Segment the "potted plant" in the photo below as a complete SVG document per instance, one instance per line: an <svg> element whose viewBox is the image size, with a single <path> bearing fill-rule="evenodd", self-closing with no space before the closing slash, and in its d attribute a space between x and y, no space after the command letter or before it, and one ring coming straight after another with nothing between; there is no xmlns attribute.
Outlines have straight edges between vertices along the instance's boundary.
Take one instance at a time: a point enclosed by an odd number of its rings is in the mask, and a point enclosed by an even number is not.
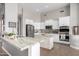
<svg viewBox="0 0 79 59"><path fill-rule="evenodd" d="M10 33L6 33L4 34L10 38L10 39L14 39L14 38L16 34L12 32Z"/></svg>

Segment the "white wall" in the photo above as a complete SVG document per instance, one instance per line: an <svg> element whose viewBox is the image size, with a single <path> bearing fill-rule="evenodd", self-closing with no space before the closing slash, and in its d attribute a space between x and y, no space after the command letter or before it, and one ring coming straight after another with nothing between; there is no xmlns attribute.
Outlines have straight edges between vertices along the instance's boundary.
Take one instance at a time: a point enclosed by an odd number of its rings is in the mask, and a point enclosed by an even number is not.
<svg viewBox="0 0 79 59"><path fill-rule="evenodd" d="M59 19L59 17L71 16L70 15L70 6L66 6L57 10L48 12L47 14L47 18L50 19ZM63 10L65 12L59 12Z"/></svg>
<svg viewBox="0 0 79 59"><path fill-rule="evenodd" d="M30 12L29 10L25 10L27 9L23 7L23 36L25 36L26 32L26 27L25 29L26 25L27 24L31 24L35 26L35 29L40 29L40 18L41 18L39 13Z"/></svg>
<svg viewBox="0 0 79 59"><path fill-rule="evenodd" d="M73 26L79 26L79 4L77 3L73 3L71 4L70 5L70 12L71 10L70 15L71 16L70 23L70 36L71 34L70 39L70 46L77 49L78 48L79 50L79 35L73 35L73 31L71 30L73 30Z"/></svg>
<svg viewBox="0 0 79 59"><path fill-rule="evenodd" d="M8 22L16 22L17 24L17 12L18 14L17 7L17 3L5 3L5 32L10 32L15 31L13 32L17 33L17 27L13 29L8 27ZM16 24L16 26L17 26L17 25Z"/></svg>
<svg viewBox="0 0 79 59"><path fill-rule="evenodd" d="M70 4L71 9L70 10L71 12L70 13L71 19L70 24L73 26L77 25L78 15L78 10L79 12L78 8L78 4L72 3L74 4Z"/></svg>
<svg viewBox="0 0 79 59"><path fill-rule="evenodd" d="M70 4L70 33L72 36L72 28L73 26L77 26L79 23L78 24L79 20L79 14L78 16L79 10L79 4L75 3L71 3L73 4Z"/></svg>
<svg viewBox="0 0 79 59"><path fill-rule="evenodd" d="M41 19L42 25L42 27L40 28L45 29L45 25L52 25L53 27L53 29L58 29L59 27L59 17L63 17L70 16L70 6L65 6L65 7L58 9L54 11L50 11L46 13L42 13L42 18L41 16L42 21ZM64 10L64 12L62 13L59 11Z"/></svg>
<svg viewBox="0 0 79 59"><path fill-rule="evenodd" d="M35 22L39 22L40 20L40 13L36 13L29 10L24 7L23 8L23 19L31 19Z"/></svg>

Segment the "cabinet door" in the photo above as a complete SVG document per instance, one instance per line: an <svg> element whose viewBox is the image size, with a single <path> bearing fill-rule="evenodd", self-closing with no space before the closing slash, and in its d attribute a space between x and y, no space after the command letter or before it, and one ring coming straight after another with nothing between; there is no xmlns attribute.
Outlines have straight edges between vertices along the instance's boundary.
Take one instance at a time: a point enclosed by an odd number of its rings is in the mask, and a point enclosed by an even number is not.
<svg viewBox="0 0 79 59"><path fill-rule="evenodd" d="M66 16L68 17L60 17L59 20L59 26L69 26L70 18L70 16Z"/></svg>

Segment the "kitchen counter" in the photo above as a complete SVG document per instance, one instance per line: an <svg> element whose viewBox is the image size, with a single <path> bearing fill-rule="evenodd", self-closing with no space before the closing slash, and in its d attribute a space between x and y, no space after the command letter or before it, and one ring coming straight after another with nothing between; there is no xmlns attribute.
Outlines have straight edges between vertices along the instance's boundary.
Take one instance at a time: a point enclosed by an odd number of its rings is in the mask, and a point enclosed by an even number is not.
<svg viewBox="0 0 79 59"><path fill-rule="evenodd" d="M54 36L51 34L43 33L41 34L36 36L35 38L45 39L45 41L40 42L40 47L50 50L53 48L53 42Z"/></svg>
<svg viewBox="0 0 79 59"><path fill-rule="evenodd" d="M40 54L40 43L46 41L44 40L48 40L47 37L41 35L37 36L33 37L35 38L27 37L17 37L19 38L15 37L16 38L12 39L8 37L1 38L3 39L3 46L2 46L5 51L10 55L14 56L18 55L19 56L39 56Z"/></svg>
<svg viewBox="0 0 79 59"><path fill-rule="evenodd" d="M25 49L30 48L28 47L38 42L40 43L41 42L45 40L46 38L45 37L39 38L39 36L38 36L34 38L28 37L24 37L11 39L8 37L4 37L3 40L8 42L13 45L17 48L21 50L22 51Z"/></svg>

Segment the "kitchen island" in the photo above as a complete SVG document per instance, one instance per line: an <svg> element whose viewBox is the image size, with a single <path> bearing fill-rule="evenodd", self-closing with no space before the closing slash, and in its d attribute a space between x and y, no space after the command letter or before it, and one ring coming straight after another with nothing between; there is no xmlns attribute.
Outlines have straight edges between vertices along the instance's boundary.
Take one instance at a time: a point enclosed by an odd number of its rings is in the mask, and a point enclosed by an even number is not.
<svg viewBox="0 0 79 59"><path fill-rule="evenodd" d="M40 44L44 44L41 42L45 42L50 39L49 38L49 37L41 35L38 35L33 38L29 37L16 37L12 38L6 37L1 38L3 39L3 43L2 47L9 55L14 56L40 56L40 46L41 48ZM53 45L53 42L52 43Z"/></svg>
<svg viewBox="0 0 79 59"><path fill-rule="evenodd" d="M40 42L44 41L45 39L44 38L42 39L33 38L29 37L20 37L16 38L18 37L12 38L14 39L7 37L3 37L5 38L1 38L3 39L3 43L2 47L9 55L16 56L40 56Z"/></svg>

